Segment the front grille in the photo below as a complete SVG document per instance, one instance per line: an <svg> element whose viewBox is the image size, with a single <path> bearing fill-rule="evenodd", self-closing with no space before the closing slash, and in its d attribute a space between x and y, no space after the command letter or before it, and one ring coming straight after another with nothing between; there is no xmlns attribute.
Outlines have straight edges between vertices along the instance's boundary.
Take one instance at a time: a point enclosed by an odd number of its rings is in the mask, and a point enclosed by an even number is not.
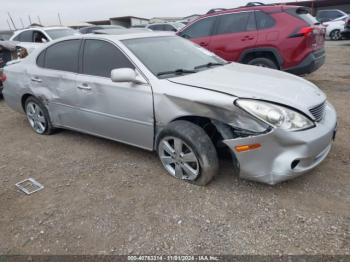
<svg viewBox="0 0 350 262"><path fill-rule="evenodd" d="M323 103L311 109L310 110L311 114L315 117L316 121L318 122L322 120L324 116L326 104L326 102Z"/></svg>

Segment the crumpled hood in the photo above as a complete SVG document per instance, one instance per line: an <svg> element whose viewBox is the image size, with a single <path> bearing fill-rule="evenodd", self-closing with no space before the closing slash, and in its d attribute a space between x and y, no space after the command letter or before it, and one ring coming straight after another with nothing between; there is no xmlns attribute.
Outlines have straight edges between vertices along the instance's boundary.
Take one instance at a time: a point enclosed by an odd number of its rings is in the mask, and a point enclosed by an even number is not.
<svg viewBox="0 0 350 262"><path fill-rule="evenodd" d="M286 105L297 109L311 116L309 109L321 104L326 100L326 96L318 87L302 78L290 74L275 70L253 66L244 65L236 63L232 63L228 65L214 68L210 70L206 70L195 74L190 74L183 76L169 79L169 81L179 84L188 85L229 94L241 98L245 98L260 99Z"/></svg>

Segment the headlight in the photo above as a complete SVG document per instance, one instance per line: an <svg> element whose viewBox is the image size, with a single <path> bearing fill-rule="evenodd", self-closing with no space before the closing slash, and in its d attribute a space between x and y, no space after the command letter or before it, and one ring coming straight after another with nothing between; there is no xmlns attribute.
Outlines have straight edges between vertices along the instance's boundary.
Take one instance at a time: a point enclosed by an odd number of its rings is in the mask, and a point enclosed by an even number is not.
<svg viewBox="0 0 350 262"><path fill-rule="evenodd" d="M293 110L275 104L254 100L242 99L236 101L237 105L251 114L265 122L275 127L281 128L285 130L292 131L300 130L310 128L314 126L313 122L303 115Z"/></svg>

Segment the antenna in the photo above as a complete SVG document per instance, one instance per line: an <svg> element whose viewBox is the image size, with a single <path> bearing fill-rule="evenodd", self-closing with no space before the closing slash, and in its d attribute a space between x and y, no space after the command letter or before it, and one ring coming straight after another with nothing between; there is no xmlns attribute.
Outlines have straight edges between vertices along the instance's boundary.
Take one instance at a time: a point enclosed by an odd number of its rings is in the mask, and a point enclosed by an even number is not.
<svg viewBox="0 0 350 262"><path fill-rule="evenodd" d="M8 19L6 20L8 25L8 26L11 32L12 30L12 29Z"/></svg>
<svg viewBox="0 0 350 262"><path fill-rule="evenodd" d="M20 16L20 20L22 27L23 30L24 28L24 24L22 18Z"/></svg>

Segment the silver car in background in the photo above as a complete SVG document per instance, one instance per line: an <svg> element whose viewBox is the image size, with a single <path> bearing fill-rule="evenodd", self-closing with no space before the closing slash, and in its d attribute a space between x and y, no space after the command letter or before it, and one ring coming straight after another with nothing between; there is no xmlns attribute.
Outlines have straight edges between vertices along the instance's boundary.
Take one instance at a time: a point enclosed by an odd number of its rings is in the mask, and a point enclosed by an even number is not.
<svg viewBox="0 0 350 262"><path fill-rule="evenodd" d="M3 93L7 104L16 111L25 113L33 130L39 134L51 134L55 128L66 128L110 139L157 152L164 167L170 175L197 185L206 185L219 171L218 151L223 147L232 154L234 166L238 169L241 177L273 185L298 176L318 166L330 152L336 128L336 112L323 93L314 84L293 75L268 69L234 63L230 64L199 46L170 33L139 32L119 35L82 35L56 41L45 47L34 51L28 58L6 67L5 72L7 77Z"/></svg>

